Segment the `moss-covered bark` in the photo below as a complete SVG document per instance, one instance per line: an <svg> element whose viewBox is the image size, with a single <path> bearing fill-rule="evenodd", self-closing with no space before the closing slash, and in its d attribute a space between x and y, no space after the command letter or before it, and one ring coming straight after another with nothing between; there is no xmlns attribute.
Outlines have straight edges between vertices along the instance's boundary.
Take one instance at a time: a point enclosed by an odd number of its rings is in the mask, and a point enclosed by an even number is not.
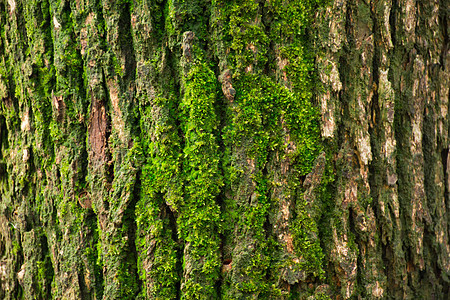
<svg viewBox="0 0 450 300"><path fill-rule="evenodd" d="M449 1L383 0L232 0L116 0L0 0L0 299L304 299L393 298L444 299L450 293L449 110L450 50L448 33Z"/></svg>

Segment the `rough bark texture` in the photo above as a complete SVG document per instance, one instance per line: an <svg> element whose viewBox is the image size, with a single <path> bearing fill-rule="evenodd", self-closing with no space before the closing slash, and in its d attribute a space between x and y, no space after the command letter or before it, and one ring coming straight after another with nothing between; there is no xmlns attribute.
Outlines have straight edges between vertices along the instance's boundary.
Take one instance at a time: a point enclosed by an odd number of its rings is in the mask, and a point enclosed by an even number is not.
<svg viewBox="0 0 450 300"><path fill-rule="evenodd" d="M102 0L0 0L0 299L347 299L351 298L444 299L450 294L450 214L449 89L450 83L449 0L240 0Z"/></svg>

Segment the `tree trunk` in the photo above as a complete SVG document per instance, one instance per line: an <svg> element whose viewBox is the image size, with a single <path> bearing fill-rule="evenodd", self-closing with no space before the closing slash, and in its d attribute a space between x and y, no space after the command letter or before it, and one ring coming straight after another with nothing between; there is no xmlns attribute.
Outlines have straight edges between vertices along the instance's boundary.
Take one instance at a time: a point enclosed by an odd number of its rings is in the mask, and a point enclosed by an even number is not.
<svg viewBox="0 0 450 300"><path fill-rule="evenodd" d="M102 0L0 0L0 299L346 299L350 298L445 299L450 292L450 214L449 89L450 83L449 0L247 0L132 0L124 1Z"/></svg>

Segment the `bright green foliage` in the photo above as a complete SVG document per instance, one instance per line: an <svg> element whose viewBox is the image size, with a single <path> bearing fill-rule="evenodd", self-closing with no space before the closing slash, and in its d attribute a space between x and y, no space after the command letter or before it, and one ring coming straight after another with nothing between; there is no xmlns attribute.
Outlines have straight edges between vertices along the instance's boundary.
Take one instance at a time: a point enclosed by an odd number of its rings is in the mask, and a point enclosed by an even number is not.
<svg viewBox="0 0 450 300"><path fill-rule="evenodd" d="M234 70L236 75L240 74L246 68L251 66L252 70L256 70L261 71L267 62L268 47L270 42L261 19L261 8L259 1L231 1L217 0L213 2L213 27L221 27L220 31L216 31L213 38L216 40L216 49L218 57L229 65L227 67ZM232 51L225 50L227 48Z"/></svg>
<svg viewBox="0 0 450 300"><path fill-rule="evenodd" d="M317 156L322 149L320 136L319 111L310 103L315 85L313 79L313 56L308 47L309 42L306 30L311 21L313 10L319 3L315 1L221 1L213 1L213 28L219 28L214 32L215 50L220 61L219 66L232 70L232 83L237 93L229 105L226 119L229 120L223 130L223 138L225 146L224 166L226 187L231 190L231 199L225 199L225 232L234 235L232 260L233 266L230 276L226 277L227 287L223 289L225 298L244 298L256 294L262 297L280 298L281 292L278 288L278 278L271 278L271 272L278 273L277 267L288 263L279 258L280 248L277 238L271 239L268 219L272 208L278 207L277 199L271 199L273 177L267 169L274 159L287 160L294 171L283 187L286 197L298 197L300 177L310 173ZM297 256L304 259L301 269L311 275L321 275L323 253L316 239L310 239L308 235L317 233L316 221L311 219L305 209L298 208L295 215L297 219L292 222L292 234L303 239L294 245ZM320 215L321 206L315 206L316 214Z"/></svg>
<svg viewBox="0 0 450 300"><path fill-rule="evenodd" d="M177 51L182 39L183 33L187 31L193 31L201 43L208 39L209 32L208 34L207 26L209 15L209 0L192 0L188 1L184 0L168 0L165 4L165 12L166 17L165 24L165 34L167 34L170 48Z"/></svg>
<svg viewBox="0 0 450 300"><path fill-rule="evenodd" d="M241 141L245 138L252 137L252 143L248 155L252 158L259 158L261 167L266 160L268 151L283 150L283 139L282 126L286 126L293 140L296 144L296 149L291 157L297 161L295 165L303 176L310 171L315 158L321 150L320 137L320 130L318 118L318 112L311 104L308 98L304 98L282 86L275 83L268 77L252 75L243 75L238 83L237 106L236 111L233 116L233 126L228 128L226 140L235 141Z"/></svg>
<svg viewBox="0 0 450 300"><path fill-rule="evenodd" d="M234 50L236 63L235 67L237 70L241 70L247 66L254 64L261 68L267 61L267 52L269 40L264 30L264 26L261 23L260 4L256 1L245 1L241 3L235 1L230 8L230 29L229 33L233 38L230 48Z"/></svg>
<svg viewBox="0 0 450 300"><path fill-rule="evenodd" d="M141 114L141 129L143 133L143 142L147 155L147 161L142 169L140 199L136 205L136 214L137 230L136 247L139 254L138 259L139 272L141 280L146 283L142 290L156 299L176 299L179 278L177 266L178 256L178 245L173 239L174 227L169 216L172 210L177 210L180 202L182 193L179 178L179 139L174 128L170 115L173 99L157 98ZM153 262L148 258L153 255ZM151 268L147 267L151 264Z"/></svg>
<svg viewBox="0 0 450 300"><path fill-rule="evenodd" d="M218 279L219 273L219 234L220 208L216 201L222 185L222 178L219 167L218 145L215 136L217 128L217 121L214 108L217 88L215 76L205 63L197 62L190 70L185 79L185 93L180 106L182 113L182 127L185 137L183 169L185 199L183 204L180 208L180 214L178 220L180 238L186 242L184 264L188 274L183 284L182 291L185 299L206 299L215 297L215 283Z"/></svg>
<svg viewBox="0 0 450 300"><path fill-rule="evenodd" d="M154 177L148 164L142 169L142 190L140 200L136 205L137 229L136 247L139 254L138 259L139 272L141 280L148 283L142 289L156 299L174 299L177 293L176 288L179 278L177 270L177 250L178 246L172 238L173 230L171 227L168 208L161 194L156 194L152 184ZM153 256L152 267L146 270L151 256Z"/></svg>
<svg viewBox="0 0 450 300"><path fill-rule="evenodd" d="M54 150L51 146L49 131L49 124L52 118L51 95L54 84L55 69L52 65L53 57L53 50L52 37L49 28L50 19L49 2L34 1L26 2L25 11L30 17L27 21L26 25L28 42L30 54L32 58L32 65L28 79L33 88L27 96L34 99L30 102L34 117L34 125L36 129L34 151L36 151L38 159L43 156L45 158L39 164L45 168L50 166L52 162L51 156ZM27 78L17 74L16 79L23 78Z"/></svg>
<svg viewBox="0 0 450 300"><path fill-rule="evenodd" d="M136 189L137 181L137 174L142 163L143 152L140 144L137 139L131 148L127 150L125 155L118 150L113 154L113 158L116 163L114 170L115 175L109 199L109 206L110 210L107 216L116 227L109 230L101 230L100 237L102 241L102 253L103 265L109 264L109 268L108 272L114 273L114 278L107 278L105 284L105 289L104 294L108 297L120 297L120 299L134 299L140 288L136 276L137 272L136 259L136 253L131 250L135 242L129 238L133 236L132 229L136 217L133 203L135 203L137 195Z"/></svg>
<svg viewBox="0 0 450 300"><path fill-rule="evenodd" d="M302 270L308 273L311 273L315 276L323 276L324 272L322 268L322 261L324 257L317 235L319 231L317 227L317 221L307 212L305 200L301 199L297 204L297 213L298 215L292 227L292 231L294 239L294 246L297 252L302 259L300 263ZM317 206L313 209L319 209Z"/></svg>
<svg viewBox="0 0 450 300"><path fill-rule="evenodd" d="M331 300L332 298L328 295L324 293L317 293L319 294L315 294L313 299L318 300Z"/></svg>
<svg viewBox="0 0 450 300"><path fill-rule="evenodd" d="M149 185L146 190L150 197L155 197L157 193L162 193L166 194L166 202L173 210L177 210L181 198L181 194L179 178L180 144L175 125L171 116L173 112L172 103L175 99L155 98L153 101L152 106L148 106L144 112L141 112L141 127L143 131L143 144L149 155L147 169L148 167L148 173L151 178L148 182Z"/></svg>
<svg viewBox="0 0 450 300"><path fill-rule="evenodd" d="M315 1L227 1L223 0L113 1L17 1L17 19L10 18L9 3L1 7L0 21L7 20L19 36L14 40L1 29L0 50L0 98L6 96L5 89L11 88L13 106L2 100L2 139L8 139L9 146L2 142L1 163L8 157L7 168L17 182L2 188L3 196L11 198L17 193L14 206L7 214L24 215L15 209L20 205L36 208L39 215L28 214L27 226L44 226L49 240L45 255L37 258L36 279L43 293L62 299L68 289L81 297L94 294L94 298L209 299L222 298L229 299L252 297L281 299L284 294L277 271L288 263L277 235L272 232L271 213L278 208L278 199L272 199L274 179L269 166L284 159L289 160L291 175L287 176L284 194L292 195L298 201L291 228L295 239L295 255L303 258L302 270L313 276L321 274L322 253L316 239L310 237L318 231L299 195L299 177L310 172L315 158L320 151L318 113L310 102L314 86L311 76L312 66L305 30L309 24ZM236 94L233 99L224 99L217 78L227 68L234 76L230 79ZM80 283L69 289L64 286L65 271ZM31 130L20 130L25 112L29 112ZM196 39L187 42L182 40L186 31L194 31ZM92 146L92 139L101 138L100 152ZM15 247L19 263L23 256L24 249ZM95 120L97 109L105 109L101 120ZM24 161L25 149L30 150L31 160ZM13 156L13 148L22 151Z"/></svg>
<svg viewBox="0 0 450 300"><path fill-rule="evenodd" d="M324 1L318 0L307 0L303 1L291 0L276 0L274 1L267 1L265 5L272 16L270 24L269 39L276 45L274 51L275 58L272 64L275 69L283 68L276 73L279 80L285 76L290 81L285 83L295 91L300 94L302 98L310 99L314 88L314 84L311 80L311 75L313 71L313 60L314 56L309 39L311 38L306 34L307 28L311 25L314 9Z"/></svg>
<svg viewBox="0 0 450 300"><path fill-rule="evenodd" d="M275 83L269 77L246 74L240 76L236 86L237 91L235 105L230 113L231 123L225 130L224 139L227 151L232 151L236 153L236 148L245 149L247 158L255 161L255 172L250 176L255 185L255 199L253 195L248 206L238 202L237 209L238 227L244 232L251 232L252 239L256 241L254 248L248 258L243 252L244 248L239 250L241 257L234 258L238 268L245 270L243 274L248 278L245 283L236 282L236 288L245 293L257 293L273 294L278 291L267 282L267 273L274 257L274 244L270 244L267 239L265 225L270 208L274 205L276 200L268 197L270 186L268 176L264 173L270 154L275 152L283 153L287 146L284 142L286 135L285 127L296 146L296 150L289 154L299 175L303 175L309 172L317 155L321 149L319 126L317 118L318 114L307 98L302 98L297 94L280 85ZM244 172L239 156L227 153L227 157L230 162L226 169L226 176L230 181L231 188L235 193L239 192ZM317 269L317 262L314 257L306 257L306 264L312 263ZM303 248L298 247L299 254L303 254Z"/></svg>

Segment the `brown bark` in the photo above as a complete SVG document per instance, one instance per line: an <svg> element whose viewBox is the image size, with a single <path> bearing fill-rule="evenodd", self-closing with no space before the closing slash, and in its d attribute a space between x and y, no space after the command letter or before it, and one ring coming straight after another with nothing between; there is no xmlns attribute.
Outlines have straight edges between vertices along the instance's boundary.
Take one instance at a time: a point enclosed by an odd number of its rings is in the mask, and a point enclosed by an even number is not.
<svg viewBox="0 0 450 300"><path fill-rule="evenodd" d="M327 1L269 0L234 1L180 0L112 1L0 0L0 299L347 299L352 298L445 299L450 292L450 214L449 89L450 83L449 0L333 0Z"/></svg>

